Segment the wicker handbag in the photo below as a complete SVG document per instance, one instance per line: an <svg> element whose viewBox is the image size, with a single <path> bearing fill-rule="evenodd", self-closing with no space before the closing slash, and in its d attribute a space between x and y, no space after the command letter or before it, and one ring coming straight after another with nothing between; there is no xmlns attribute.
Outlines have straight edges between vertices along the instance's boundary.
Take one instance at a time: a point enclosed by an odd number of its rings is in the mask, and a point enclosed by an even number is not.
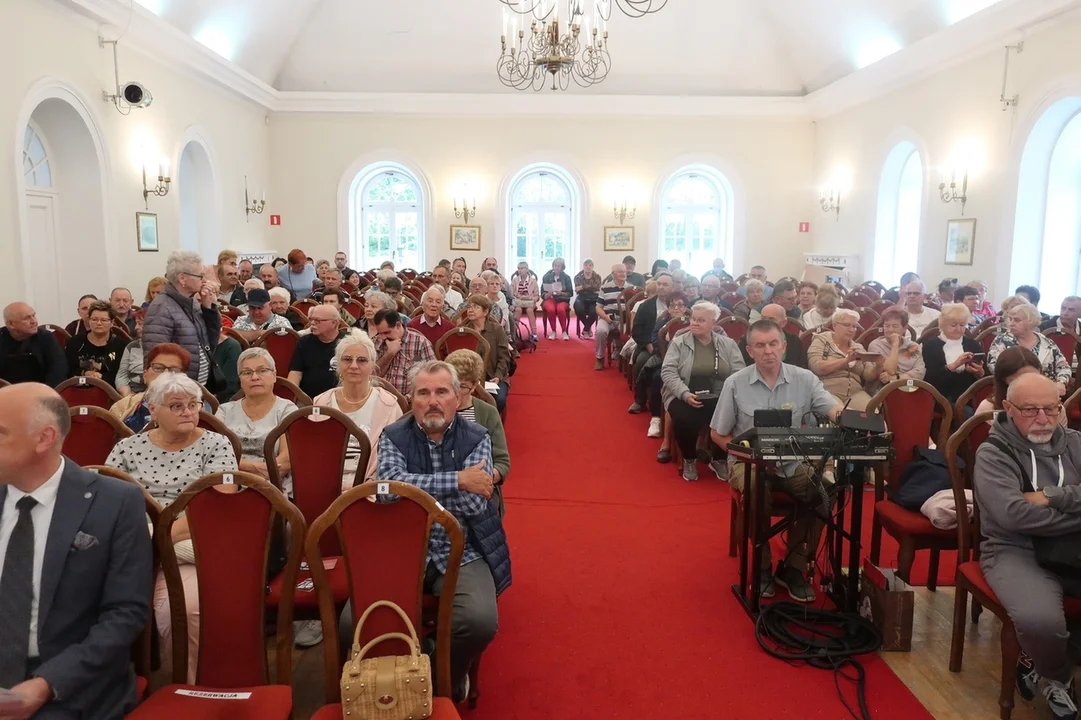
<svg viewBox="0 0 1081 720"><path fill-rule="evenodd" d="M432 713L432 683L429 657L420 651L420 643L412 622L397 604L387 601L378 601L369 606L356 625L352 649L341 678L341 703L344 716L361 720L417 720L430 717ZM358 646L361 630L372 611L381 606L389 607L399 614L410 634L388 633L375 637L362 648ZM366 652L388 638L405 641L410 647L410 655L388 656L365 659Z"/></svg>

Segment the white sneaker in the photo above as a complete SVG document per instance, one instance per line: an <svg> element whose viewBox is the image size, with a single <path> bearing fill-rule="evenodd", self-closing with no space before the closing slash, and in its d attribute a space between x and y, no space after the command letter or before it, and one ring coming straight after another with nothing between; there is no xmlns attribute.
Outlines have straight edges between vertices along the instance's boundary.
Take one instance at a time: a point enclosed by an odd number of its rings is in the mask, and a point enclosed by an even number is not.
<svg viewBox="0 0 1081 720"><path fill-rule="evenodd" d="M657 417L651 418L649 428L647 432L647 437L652 438L659 438L662 436L661 429L661 418Z"/></svg>
<svg viewBox="0 0 1081 720"><path fill-rule="evenodd" d="M293 625L294 643L298 648L305 648L312 647L321 643L323 639L323 632L320 620L306 620L304 621L294 621Z"/></svg>
<svg viewBox="0 0 1081 720"><path fill-rule="evenodd" d="M568 332L564 331L562 334L562 339L565 341L569 341L570 337Z"/></svg>
<svg viewBox="0 0 1081 720"><path fill-rule="evenodd" d="M555 332L549 332L547 336L548 341L549 340L555 340L556 336Z"/></svg>

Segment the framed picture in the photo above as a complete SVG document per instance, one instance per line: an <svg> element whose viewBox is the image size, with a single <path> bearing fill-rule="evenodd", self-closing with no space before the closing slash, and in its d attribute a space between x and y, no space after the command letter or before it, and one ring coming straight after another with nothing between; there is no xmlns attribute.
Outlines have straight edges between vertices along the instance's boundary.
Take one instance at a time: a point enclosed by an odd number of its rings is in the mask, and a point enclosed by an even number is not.
<svg viewBox="0 0 1081 720"><path fill-rule="evenodd" d="M468 251L480 251L481 247L481 226L469 225L450 225L450 248L453 252L455 250Z"/></svg>
<svg viewBox="0 0 1081 720"><path fill-rule="evenodd" d="M976 218L964 219L948 219L945 259L945 264L956 265L973 265Z"/></svg>
<svg viewBox="0 0 1081 720"><path fill-rule="evenodd" d="M634 251L634 232L635 228L632 226L605 226L604 231L604 251L621 252L630 251Z"/></svg>
<svg viewBox="0 0 1081 720"><path fill-rule="evenodd" d="M152 213L138 212L136 214L138 251L143 252L157 252L159 249L157 215Z"/></svg>

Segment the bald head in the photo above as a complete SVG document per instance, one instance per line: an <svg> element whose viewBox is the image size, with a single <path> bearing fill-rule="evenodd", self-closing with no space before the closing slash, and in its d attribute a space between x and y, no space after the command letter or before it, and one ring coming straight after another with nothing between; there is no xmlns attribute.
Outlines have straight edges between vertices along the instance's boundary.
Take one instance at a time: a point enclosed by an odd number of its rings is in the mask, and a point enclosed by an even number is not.
<svg viewBox="0 0 1081 720"><path fill-rule="evenodd" d="M780 327L784 327L787 321L787 314L785 308L778 304L769 304L762 308L761 313L762 318L771 320L777 323Z"/></svg>
<svg viewBox="0 0 1081 720"><path fill-rule="evenodd" d="M0 389L0 484L11 484L26 492L31 492L47 480L57 468L62 450L63 442L70 429L71 424L68 405L54 390L43 384L21 383Z"/></svg>
<svg viewBox="0 0 1081 720"><path fill-rule="evenodd" d="M1059 399L1059 387L1052 381L1039 373L1028 373L1018 377L1009 384L1007 391L1007 400L1016 405L1023 407L1027 405L1051 405L1057 403Z"/></svg>
<svg viewBox="0 0 1081 720"><path fill-rule="evenodd" d="M15 302L6 306L3 311L4 323L14 340L21 341L36 334L38 330L38 324L35 310L25 302Z"/></svg>
<svg viewBox="0 0 1081 720"><path fill-rule="evenodd" d="M1058 425L1059 416L1062 411L1059 386L1040 374L1031 373L1017 377L1009 384L1004 405L1010 420L1020 434L1033 444L1045 444L1050 442Z"/></svg>

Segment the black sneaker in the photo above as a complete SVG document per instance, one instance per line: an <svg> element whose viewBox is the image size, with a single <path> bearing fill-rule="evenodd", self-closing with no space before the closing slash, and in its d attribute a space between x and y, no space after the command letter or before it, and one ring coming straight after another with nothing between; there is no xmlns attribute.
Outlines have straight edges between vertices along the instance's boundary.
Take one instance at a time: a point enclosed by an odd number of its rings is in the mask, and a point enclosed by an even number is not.
<svg viewBox="0 0 1081 720"><path fill-rule="evenodd" d="M759 587L760 597L764 599L769 599L774 597L776 593L776 588L773 575L770 569L766 568L761 570L760 574Z"/></svg>
<svg viewBox="0 0 1081 720"><path fill-rule="evenodd" d="M671 451L667 448L663 448L658 451L656 456L657 462L664 464L671 462Z"/></svg>
<svg viewBox="0 0 1081 720"><path fill-rule="evenodd" d="M801 603L812 603L816 598L813 588L809 585L801 572L782 563L778 567L775 580L777 585L787 590L790 597L793 601Z"/></svg>
<svg viewBox="0 0 1081 720"><path fill-rule="evenodd" d="M1023 699L1030 701L1034 699L1041 677L1035 670L1030 657L1026 654L1022 652L1016 666L1016 689Z"/></svg>
<svg viewBox="0 0 1081 720"><path fill-rule="evenodd" d="M1043 695L1052 713L1052 717L1056 720L1078 720L1078 709L1074 692L1074 682L1072 678L1068 684L1063 684L1055 681L1045 680Z"/></svg>

